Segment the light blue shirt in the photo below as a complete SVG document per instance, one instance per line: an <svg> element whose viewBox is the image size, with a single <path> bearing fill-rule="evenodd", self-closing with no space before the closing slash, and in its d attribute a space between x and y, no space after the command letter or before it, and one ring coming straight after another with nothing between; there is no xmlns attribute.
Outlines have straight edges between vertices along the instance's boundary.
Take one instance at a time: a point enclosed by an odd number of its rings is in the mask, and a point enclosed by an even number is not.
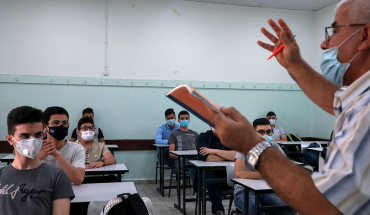
<svg viewBox="0 0 370 215"><path fill-rule="evenodd" d="M168 144L168 139L172 131L178 130L180 127L180 125L179 124L175 124L174 128L171 130L168 125L169 124L165 123L158 128L155 141L155 144Z"/></svg>

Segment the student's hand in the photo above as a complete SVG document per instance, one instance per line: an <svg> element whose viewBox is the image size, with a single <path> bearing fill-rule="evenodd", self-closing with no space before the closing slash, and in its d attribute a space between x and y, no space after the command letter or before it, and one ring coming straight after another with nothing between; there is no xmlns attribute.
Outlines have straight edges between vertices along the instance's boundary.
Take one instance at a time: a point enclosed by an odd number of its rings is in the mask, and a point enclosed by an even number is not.
<svg viewBox="0 0 370 215"><path fill-rule="evenodd" d="M101 161L97 162L93 162L89 164L88 164L86 169L98 168L102 166L103 166L104 163Z"/></svg>
<svg viewBox="0 0 370 215"><path fill-rule="evenodd" d="M263 140L256 134L255 130L248 120L233 107L227 108L222 107L220 110L228 117L221 116L221 115L215 112L212 112L212 116L215 124L215 128L218 135L223 145L227 147L246 154L256 145Z"/></svg>
<svg viewBox="0 0 370 215"><path fill-rule="evenodd" d="M292 42L288 39L294 35L288 26L282 19L278 19L278 24L271 19L269 19L268 22L269 24L275 32L276 36L267 31L265 28L261 28L261 32L275 45L271 45L257 40L258 45L267 50L271 52L271 54L276 50L282 45L284 44L284 49L275 55L276 60L285 68L288 70L291 68L298 66L305 63L300 54L299 47L295 39L294 38Z"/></svg>
<svg viewBox="0 0 370 215"><path fill-rule="evenodd" d="M199 153L199 154L203 156L209 154L215 154L214 150L212 149L207 148L205 147L201 147Z"/></svg>
<svg viewBox="0 0 370 215"><path fill-rule="evenodd" d="M57 151L54 143L50 140L43 140L43 145L39 153L39 156L40 160L41 160L48 156L48 155L52 155Z"/></svg>

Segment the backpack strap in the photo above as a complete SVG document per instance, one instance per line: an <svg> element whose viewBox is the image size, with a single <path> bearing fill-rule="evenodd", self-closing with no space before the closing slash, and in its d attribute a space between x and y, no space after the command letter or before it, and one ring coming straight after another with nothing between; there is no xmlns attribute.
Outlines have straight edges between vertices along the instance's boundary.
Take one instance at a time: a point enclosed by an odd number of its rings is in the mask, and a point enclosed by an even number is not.
<svg viewBox="0 0 370 215"><path fill-rule="evenodd" d="M109 212L113 207L114 206L122 202L124 200L120 197L116 197L116 198L111 199L104 207L100 214L101 215L108 215Z"/></svg>
<svg viewBox="0 0 370 215"><path fill-rule="evenodd" d="M289 140L289 141L293 141L292 136L291 138L291 134L288 134L287 137Z"/></svg>
<svg viewBox="0 0 370 215"><path fill-rule="evenodd" d="M298 135L294 133L293 135L300 141L303 141L301 139Z"/></svg>

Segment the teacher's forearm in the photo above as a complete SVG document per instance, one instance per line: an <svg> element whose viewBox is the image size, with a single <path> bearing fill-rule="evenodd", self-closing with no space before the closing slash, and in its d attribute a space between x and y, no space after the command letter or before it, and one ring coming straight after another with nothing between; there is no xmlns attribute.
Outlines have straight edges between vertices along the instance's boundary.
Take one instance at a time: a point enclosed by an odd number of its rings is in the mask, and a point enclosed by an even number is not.
<svg viewBox="0 0 370 215"><path fill-rule="evenodd" d="M295 80L305 94L315 103L325 111L333 115L334 115L333 103L334 99L334 95L336 91L341 87L328 81L320 74L318 73L305 62L303 63L287 69L292 78Z"/></svg>
<svg viewBox="0 0 370 215"><path fill-rule="evenodd" d="M265 179L278 195L281 198L289 205L298 212L303 215L313 214L317 215L322 214L328 215L329 214L341 214L339 210L332 205L319 191L316 187L311 177L311 173L307 171L303 168L293 163L283 155L275 149L271 148L267 148L261 155L259 161L258 170L264 179Z"/></svg>

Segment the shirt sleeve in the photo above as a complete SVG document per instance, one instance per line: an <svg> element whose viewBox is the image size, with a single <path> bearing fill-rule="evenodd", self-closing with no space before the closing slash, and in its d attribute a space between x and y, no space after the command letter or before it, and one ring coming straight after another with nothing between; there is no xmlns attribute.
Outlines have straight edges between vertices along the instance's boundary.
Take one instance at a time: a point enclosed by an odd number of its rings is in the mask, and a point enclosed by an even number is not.
<svg viewBox="0 0 370 215"><path fill-rule="evenodd" d="M156 134L155 144L168 144L168 140L162 138L163 136L163 129L160 127L159 127Z"/></svg>
<svg viewBox="0 0 370 215"><path fill-rule="evenodd" d="M172 132L171 133L168 140L168 144L172 143L176 145L177 141L176 140L176 132L174 131Z"/></svg>
<svg viewBox="0 0 370 215"><path fill-rule="evenodd" d="M99 130L98 139L103 138L104 138L104 136L102 131L99 127Z"/></svg>
<svg viewBox="0 0 370 215"><path fill-rule="evenodd" d="M84 146L78 145L77 145L75 153L72 161L71 164L77 168L81 168L85 169L85 151L83 147Z"/></svg>
<svg viewBox="0 0 370 215"><path fill-rule="evenodd" d="M246 160L246 156L242 153L241 152L237 152L235 157L235 161L238 157L239 158L245 161Z"/></svg>
<svg viewBox="0 0 370 215"><path fill-rule="evenodd" d="M208 135L204 134L206 133L202 133L198 136L197 141L197 146L196 148L198 152L198 160L206 161L208 157L208 154L203 156L199 153L200 149L200 148L205 147L207 147L208 144L207 144L209 140Z"/></svg>
<svg viewBox="0 0 370 215"><path fill-rule="evenodd" d="M281 127L280 128L281 135L285 135L284 129ZM281 136L280 135L280 137L281 137Z"/></svg>
<svg viewBox="0 0 370 215"><path fill-rule="evenodd" d="M77 139L77 126L73 131L71 137L72 138Z"/></svg>
<svg viewBox="0 0 370 215"><path fill-rule="evenodd" d="M73 191L71 183L67 175L62 169L58 169L58 170L56 173L56 178L53 191L53 201L56 200L64 198L70 198L70 200L74 199L75 196Z"/></svg>
<svg viewBox="0 0 370 215"><path fill-rule="evenodd" d="M108 152L110 152L106 145L103 143L102 155L103 155Z"/></svg>

